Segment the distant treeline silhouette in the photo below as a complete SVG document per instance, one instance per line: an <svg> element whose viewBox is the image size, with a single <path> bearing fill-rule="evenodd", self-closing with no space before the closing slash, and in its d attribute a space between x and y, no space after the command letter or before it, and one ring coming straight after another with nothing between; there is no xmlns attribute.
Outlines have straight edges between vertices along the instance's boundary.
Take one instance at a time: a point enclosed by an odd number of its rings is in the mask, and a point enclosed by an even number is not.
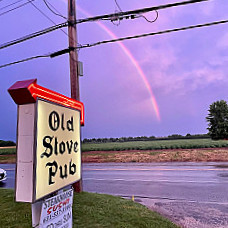
<svg viewBox="0 0 228 228"><path fill-rule="evenodd" d="M185 136L177 134L173 134L166 137L145 136L133 137L129 137L111 138L96 138L88 139L86 138L81 142L86 143L98 143L115 142L121 142L140 141L150 141L163 140L167 140L186 139L202 139L209 138L211 137L207 134L198 134L192 135L188 133Z"/></svg>
<svg viewBox="0 0 228 228"><path fill-rule="evenodd" d="M16 143L12 141L8 141L0 140L0 147L14 146L16 146Z"/></svg>

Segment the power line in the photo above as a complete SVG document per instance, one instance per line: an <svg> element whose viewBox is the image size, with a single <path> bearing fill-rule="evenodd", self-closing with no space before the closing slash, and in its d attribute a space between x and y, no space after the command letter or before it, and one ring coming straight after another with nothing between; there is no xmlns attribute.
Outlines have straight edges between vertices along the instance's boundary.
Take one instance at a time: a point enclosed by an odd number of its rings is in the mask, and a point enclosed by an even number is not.
<svg viewBox="0 0 228 228"><path fill-rule="evenodd" d="M41 55L30 57L20 60L5 64L1 65L0 64L0 69L3 68L13 65L18 64L24 62L25 62L36 59L41 58L46 58L48 57L53 58L61 55L66 54L73 50L75 50L75 48L69 48L65 49L58 51L48 54Z"/></svg>
<svg viewBox="0 0 228 228"><path fill-rule="evenodd" d="M111 22L115 25L119 26L120 25L120 21L123 19L134 19L142 17L143 18L148 22L150 23L154 23L158 18L158 12L159 11L155 10L156 14L156 16L154 20L151 20L147 19L147 17L143 15L139 14L133 14L129 16L130 15L124 16L126 17L120 16L117 15L118 11L116 11L115 16L110 18L104 19L101 20L111 20ZM117 0L115 0L115 3L117 7L119 10L119 12L123 12L118 3ZM118 23L116 24L113 22L118 21Z"/></svg>
<svg viewBox="0 0 228 228"><path fill-rule="evenodd" d="M25 2L27 3L24 3L16 7L4 12L0 14L0 16L2 16L10 12L22 7L28 4L29 4L29 2ZM33 0L32 0L30 1L35 1Z"/></svg>
<svg viewBox="0 0 228 228"><path fill-rule="evenodd" d="M2 10L16 4L22 1L25 1L23 0L19 0L15 2L5 6L1 8L0 9L1 10Z"/></svg>
<svg viewBox="0 0 228 228"><path fill-rule="evenodd" d="M152 23L153 23L157 20L159 15L157 10L155 10L156 14L156 16L154 20L151 20L147 19L147 17L143 15L140 15L136 17L139 18L141 17L144 18L147 22Z"/></svg>
<svg viewBox="0 0 228 228"><path fill-rule="evenodd" d="M57 14L54 12L48 7L52 12L58 16L62 17L63 18L68 19L60 13L49 1L48 3L57 13ZM40 10L39 9L37 10L41 11L42 14L53 23L56 25L56 23L52 20L45 14ZM67 32L65 32L62 28L61 31L68 37L70 38L68 39L72 39L73 38L69 36ZM44 0L46 3L48 2Z"/></svg>
<svg viewBox="0 0 228 228"><path fill-rule="evenodd" d="M122 10L120 6L117 1L118 0L114 0L116 5L120 12L122 12Z"/></svg>
<svg viewBox="0 0 228 228"><path fill-rule="evenodd" d="M12 41L10 41L1 45L0 44L0 49L3 49L10 46L20 43L25 41L53 31L61 28L66 27L71 23L76 24L92 21L100 20L110 18L117 15L119 16L123 15L122 16L133 14L138 14L156 10L168 8L177 6L195 3L199 2L210 1L208 0L189 0L191 1L187 1L176 3L170 4L147 8L140 9L126 12L122 12L115 14L104 15L93 17L82 19L81 19L71 22L68 21L39 31L25 36ZM30 0L33 1L35 0Z"/></svg>
<svg viewBox="0 0 228 228"><path fill-rule="evenodd" d="M3 49L16 44L23 42L28 40L45 34L56 30L61 28L66 27L68 26L68 22L63 22L65 23L58 24L54 26L44 29L39 31L22 37L5 43L1 45L0 44L0 49Z"/></svg>
<svg viewBox="0 0 228 228"><path fill-rule="evenodd" d="M57 14L50 9L52 12L58 16L62 17L63 18L67 19L67 17L63 16L49 1L48 3L57 13ZM61 30L67 37L68 35L68 38L72 40L73 38L66 32L62 29ZM56 25L53 21L52 22ZM46 1L47 3L47 0Z"/></svg>
<svg viewBox="0 0 228 228"><path fill-rule="evenodd" d="M100 41L95 43L90 44L82 45L76 48L79 49L86 48L95 46L103 44L116 42L121 41L135 39L150 36L159 35L173 32L189 30L191 29L198 28L207 27L215 25L223 24L228 23L228 20L223 20L221 21L216 21L211 23L201 24L185 27L178 28L167 30L156 32L149 33L137 35L135 36L130 36L116 39Z"/></svg>
<svg viewBox="0 0 228 228"><path fill-rule="evenodd" d="M41 10L33 3L32 2L31 0L26 0L30 3L31 3L32 6L37 10L45 17L51 22L55 25L58 25L49 17Z"/></svg>
<svg viewBox="0 0 228 228"><path fill-rule="evenodd" d="M43 0L43 1L47 7L52 13L65 19L67 19L67 18L58 12L54 12L56 11L58 11L46 0ZM56 10L54 11L53 11L49 5L51 5L53 9L54 8Z"/></svg>
<svg viewBox="0 0 228 228"><path fill-rule="evenodd" d="M228 20L221 20L223 21L218 21L210 23L194 25L195 26L191 26L179 28L167 30L156 32L138 35L136 36L132 36L116 39L110 40L106 40L91 44L82 45L77 47L76 48L72 47L55 52L50 54L42 55L31 57L21 60L6 64L2 65L0 65L0 68L3 68L8 66L35 59L40 58L46 57L50 57L53 58L70 52L71 51L78 49L86 48L96 46L101 44L110 43L126 40L135 39L150 36L159 35L167 33L175 32L179 31L183 31L196 28L208 27L209 26L223 24L228 23Z"/></svg>
<svg viewBox="0 0 228 228"><path fill-rule="evenodd" d="M139 9L130 11L122 12L111 14L104 15L92 17L87 18L83 19L79 19L74 23L78 24L86 22L109 19L120 17L124 18L124 16L126 16L138 14L149 12L157 10L159 10L174 7L186 5L190 4L203 2L207 1L211 1L209 0L188 0L190 1L186 1L174 3L157 6L146 8Z"/></svg>
<svg viewBox="0 0 228 228"><path fill-rule="evenodd" d="M62 17L66 19L68 18L61 14L61 13L58 9L57 11L57 7L56 9L49 1L48 4Z"/></svg>
<svg viewBox="0 0 228 228"><path fill-rule="evenodd" d="M44 16L53 23L56 25L39 31L22 37L5 43L1 45L0 44L0 49L3 49L8 47L25 41L39 36L56 30L59 29L67 36L69 35L63 30L60 28L66 27L68 26L68 22L60 23L62 24L57 24L51 19L35 5L35 4L31 2L35 0L27 0L28 2L29 3L30 3ZM71 36L70 39L72 39Z"/></svg>
<svg viewBox="0 0 228 228"><path fill-rule="evenodd" d="M0 68L8 67L9 66L24 62L29 61L35 59L41 58L50 57L49 55L41 55L39 56L35 56L24 59L17 61L2 65L0 65Z"/></svg>
<svg viewBox="0 0 228 228"><path fill-rule="evenodd" d="M114 25L119 26L120 24L120 18L118 17L114 17L107 20L110 20L113 24ZM115 10L115 14L119 12L122 12L122 10L120 6L117 1L118 0L114 0L115 3L117 8L119 9L117 10ZM117 24L116 22L117 20Z"/></svg>
<svg viewBox="0 0 228 228"><path fill-rule="evenodd" d="M41 10L33 3L32 2L31 0L26 0L30 2L32 6L36 9L45 17L51 22L55 25L58 25L49 17ZM67 37L68 35L63 29L60 29Z"/></svg>

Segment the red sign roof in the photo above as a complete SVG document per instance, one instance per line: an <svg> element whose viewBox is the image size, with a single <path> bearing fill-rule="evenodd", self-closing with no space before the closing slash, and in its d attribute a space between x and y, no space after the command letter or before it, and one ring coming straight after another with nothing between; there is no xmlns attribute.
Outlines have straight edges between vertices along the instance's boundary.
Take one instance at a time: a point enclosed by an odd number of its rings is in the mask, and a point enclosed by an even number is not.
<svg viewBox="0 0 228 228"><path fill-rule="evenodd" d="M81 112L81 125L84 125L84 104L81 102L68 97L56 92L43 87L37 84L37 79L30 79L32 80L18 81L9 88L8 91L16 104L20 105L24 104L35 103L37 98L38 97L58 104L78 110Z"/></svg>

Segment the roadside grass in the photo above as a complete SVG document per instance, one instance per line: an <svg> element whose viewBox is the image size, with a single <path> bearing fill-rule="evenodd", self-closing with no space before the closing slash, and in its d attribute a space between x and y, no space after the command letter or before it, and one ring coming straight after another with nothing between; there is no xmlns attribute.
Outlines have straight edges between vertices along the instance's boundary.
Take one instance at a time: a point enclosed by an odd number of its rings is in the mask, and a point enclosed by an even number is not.
<svg viewBox="0 0 228 228"><path fill-rule="evenodd" d="M151 150L172 149L186 149L207 148L215 148L228 147L228 140L217 140L217 141L209 139L181 139L179 140L167 140L145 141L136 141L124 142L102 143L83 143L82 146L82 150L83 152L94 151L113 151L134 150Z"/></svg>
<svg viewBox="0 0 228 228"><path fill-rule="evenodd" d="M148 209L144 206L128 200L108 195L99 194L83 192L74 196L73 213L73 227L82 228L97 228L95 227L104 228L150 228L176 228L179 227L157 213ZM1 213L0 220L0 227L23 228L31 227L31 205L28 203L14 203L14 194L13 190L5 189L0 189L0 196L1 200L0 209Z"/></svg>

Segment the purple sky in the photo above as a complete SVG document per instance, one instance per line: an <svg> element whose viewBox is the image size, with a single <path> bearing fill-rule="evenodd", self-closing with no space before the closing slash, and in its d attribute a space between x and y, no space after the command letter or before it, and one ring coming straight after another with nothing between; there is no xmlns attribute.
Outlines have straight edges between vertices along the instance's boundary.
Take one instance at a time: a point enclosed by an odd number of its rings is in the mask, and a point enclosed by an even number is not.
<svg viewBox="0 0 228 228"><path fill-rule="evenodd" d="M228 69L228 39L227 24L138 39L119 43L107 44L80 50L78 59L84 63L84 77L80 78L80 90L81 100L85 105L85 125L82 129L82 138L114 137L129 136L166 136L172 134L191 134L206 133L207 124L205 119L209 105L214 101L222 99L227 100L228 79L227 75ZM78 26L78 40L80 44L91 43L108 39L146 33L227 19L228 4L220 0L212 0L207 2L178 7L159 11L159 19L154 23L148 23L143 18L123 21L117 26L108 21L85 23ZM70 95L69 66L68 54L52 59L44 58L0 69L1 80L0 87L1 94L0 99L1 106L0 119L0 139L11 140L16 140L16 129L17 107L6 90L16 81L34 78L38 78L38 84L69 96ZM53 25L49 20L30 4L4 15L0 16L1 44ZM0 50L0 64L7 63L32 56L54 52L68 47L67 36L59 30L48 34L5 49ZM81 7L77 12L77 17L80 18L116 12L117 8L114 0L80 0L76 3ZM177 1L117 0L123 11L169 3ZM56 16L47 8L42 0L36 0L32 2L56 23L64 22L63 18ZM67 12L66 0L49 0L64 16ZM1 8L17 0L2 0L0 4ZM153 20L156 14L152 12L144 15ZM9 8L0 10L0 14ZM25 0L17 4L26 2Z"/></svg>

